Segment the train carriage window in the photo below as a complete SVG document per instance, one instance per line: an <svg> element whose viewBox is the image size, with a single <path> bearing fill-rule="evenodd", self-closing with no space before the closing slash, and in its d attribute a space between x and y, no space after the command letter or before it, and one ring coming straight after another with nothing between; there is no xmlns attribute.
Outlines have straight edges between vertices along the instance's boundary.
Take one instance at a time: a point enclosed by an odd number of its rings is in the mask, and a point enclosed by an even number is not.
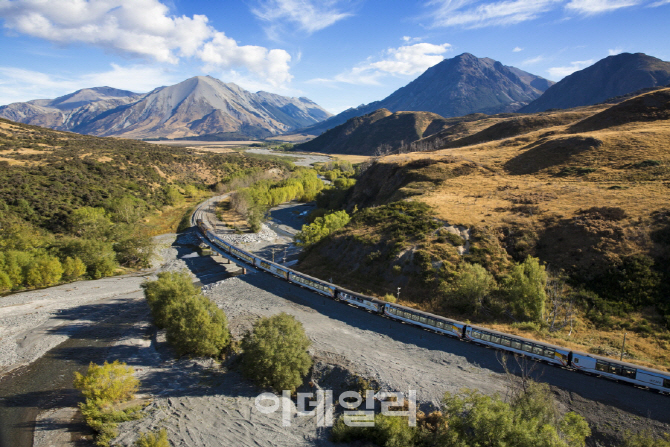
<svg viewBox="0 0 670 447"><path fill-rule="evenodd" d="M511 343L511 340L509 338L503 337L502 336L500 344L501 343L504 346L510 347Z"/></svg>
<svg viewBox="0 0 670 447"><path fill-rule="evenodd" d="M412 314L411 317L411 319L415 321L419 321L419 316L414 314Z"/></svg>
<svg viewBox="0 0 670 447"><path fill-rule="evenodd" d="M668 388L670 388L670 379L664 379L663 382L663 387Z"/></svg>
<svg viewBox="0 0 670 447"><path fill-rule="evenodd" d="M597 361L596 364L596 370L599 371L603 372L607 372L608 366L609 365L604 362L600 361Z"/></svg>
<svg viewBox="0 0 670 447"><path fill-rule="evenodd" d="M481 339L485 341L490 341L491 337L490 334L486 333L482 333Z"/></svg>
<svg viewBox="0 0 670 447"><path fill-rule="evenodd" d="M622 375L622 369L620 366L616 365L610 364L608 370L609 373L612 374L618 375Z"/></svg>
<svg viewBox="0 0 670 447"><path fill-rule="evenodd" d="M500 344L500 337L493 335L492 334L490 342L491 341L493 343Z"/></svg>
<svg viewBox="0 0 670 447"><path fill-rule="evenodd" d="M436 321L436 326L441 329L444 329L445 327L444 323L440 321L438 321L437 323Z"/></svg>
<svg viewBox="0 0 670 447"><path fill-rule="evenodd" d="M532 348L533 348L531 344L525 343L522 346L522 350L528 352L532 352Z"/></svg>
<svg viewBox="0 0 670 447"><path fill-rule="evenodd" d="M630 379L635 379L636 377L636 369L631 368L627 367L623 367L622 373L622 377L623 376Z"/></svg>
<svg viewBox="0 0 670 447"><path fill-rule="evenodd" d="M554 358L555 356L555 350L551 348L546 348L545 347L543 356L550 358Z"/></svg>
<svg viewBox="0 0 670 447"><path fill-rule="evenodd" d="M534 345L532 349L532 353L536 354L537 355L543 355L544 349L540 346Z"/></svg>
<svg viewBox="0 0 670 447"><path fill-rule="evenodd" d="M420 316L419 319L420 322L423 323L427 323L427 318L426 318L422 316Z"/></svg>
<svg viewBox="0 0 670 447"><path fill-rule="evenodd" d="M472 332L471 330L471 334L473 338L480 339L481 337L481 333L473 330Z"/></svg>
<svg viewBox="0 0 670 447"><path fill-rule="evenodd" d="M511 340L511 347L515 349L520 350L522 349L521 343L520 342L515 340Z"/></svg>

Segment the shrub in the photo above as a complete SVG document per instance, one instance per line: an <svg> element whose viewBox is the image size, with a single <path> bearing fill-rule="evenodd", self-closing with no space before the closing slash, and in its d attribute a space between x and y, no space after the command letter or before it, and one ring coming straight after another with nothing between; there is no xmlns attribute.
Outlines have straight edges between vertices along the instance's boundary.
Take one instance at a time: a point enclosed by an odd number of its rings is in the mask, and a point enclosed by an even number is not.
<svg viewBox="0 0 670 447"><path fill-rule="evenodd" d="M516 265L512 269L509 275L504 282L505 291L509 303L513 311L518 318L527 318L533 321L541 321L543 317L545 308L547 275L544 266L540 265L538 259L528 256L524 262Z"/></svg>
<svg viewBox="0 0 670 447"><path fill-rule="evenodd" d="M60 262L57 258L46 255L42 255L33 259L27 268L25 275L25 284L32 287L47 287L58 283L63 275L63 268Z"/></svg>
<svg viewBox="0 0 670 447"><path fill-rule="evenodd" d="M492 274L488 272L485 268L478 264L462 263L460 267L459 271L448 292L448 298L449 302L454 304L463 311L470 312L477 312L481 309L484 300L496 286L496 282Z"/></svg>
<svg viewBox="0 0 670 447"><path fill-rule="evenodd" d="M394 303L398 302L397 301L397 297L394 295L390 293L386 294L385 294L382 299L387 302Z"/></svg>
<svg viewBox="0 0 670 447"><path fill-rule="evenodd" d="M86 265L77 257L66 257L62 263L63 269L63 278L67 280L72 280L76 279L80 277L86 273Z"/></svg>
<svg viewBox="0 0 670 447"><path fill-rule="evenodd" d="M198 294L184 297L168 307L169 313L166 327L168 340L179 355L186 355L218 357L230 342L230 336L227 319L222 310L204 296Z"/></svg>
<svg viewBox="0 0 670 447"><path fill-rule="evenodd" d="M402 417L377 414L374 419L374 427L368 427L347 426L342 416L335 423L332 428L331 436L333 441L337 443L351 443L355 441L366 441L371 442L380 447L412 447L418 445L423 445L420 438L420 431L415 427L410 427L406 417Z"/></svg>
<svg viewBox="0 0 670 447"><path fill-rule="evenodd" d="M91 363L85 376L75 371L74 387L81 391L86 401L78 404L87 424L97 432L96 445L103 447L108 446L111 440L117 436L116 425L120 422L136 419L140 417L138 405L121 410L118 406L134 398L134 393L139 389L139 380L132 376L134 369L117 360L110 364L106 362L102 366Z"/></svg>
<svg viewBox="0 0 670 447"><path fill-rule="evenodd" d="M146 433L148 434L141 433L139 439L135 443L135 447L169 447L169 443L168 439L167 432L164 428L162 428L156 432Z"/></svg>
<svg viewBox="0 0 670 447"><path fill-rule="evenodd" d="M141 286L144 290L145 297L150 307L154 321L157 327L162 328L166 327L169 317L170 307L180 300L186 297L197 295L199 291L193 284L191 279L186 272L163 272L158 274L158 279L155 281L150 281L145 283Z"/></svg>
<svg viewBox="0 0 670 447"><path fill-rule="evenodd" d="M151 309L155 324L160 328L166 328L168 340L179 355L210 356L214 357L220 355L230 342L230 335L226 316L217 306L208 299L200 294L199 290L194 285L186 272L163 272L158 275L158 279L142 285L146 299Z"/></svg>
<svg viewBox="0 0 670 447"><path fill-rule="evenodd" d="M307 351L311 343L309 339L305 334L303 326L294 317L282 312L281 314L268 318L262 318L254 324L253 331L247 334L242 341L243 356L241 365L244 375L252 380L262 387L269 387L278 392L285 390L294 391L302 382L312 364L312 360Z"/></svg>
<svg viewBox="0 0 670 447"><path fill-rule="evenodd" d="M112 243L96 240L77 238L63 238L56 244L61 258L71 257L73 258L78 257L86 266L86 271L89 277L96 279L107 276L112 276L118 265L116 261L116 253L114 252Z"/></svg>
<svg viewBox="0 0 670 447"><path fill-rule="evenodd" d="M312 224L302 226L302 231L295 235L295 239L298 245L303 246L313 245L333 232L345 226L350 220L350 216L344 211L339 211L326 215L323 217L317 217Z"/></svg>

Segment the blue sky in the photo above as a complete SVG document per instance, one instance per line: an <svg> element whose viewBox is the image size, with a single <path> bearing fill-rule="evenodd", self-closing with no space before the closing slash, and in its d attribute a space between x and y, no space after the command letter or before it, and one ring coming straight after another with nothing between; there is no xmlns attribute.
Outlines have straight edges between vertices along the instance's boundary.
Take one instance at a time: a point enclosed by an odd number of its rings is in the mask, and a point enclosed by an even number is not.
<svg viewBox="0 0 670 447"><path fill-rule="evenodd" d="M0 104L43 98L52 98L86 87L109 86L143 93L161 85L171 85L195 75L209 75L253 91L264 90L284 95L308 97L332 113L383 98L414 79L432 65L465 52L495 60L556 81L613 53L641 52L669 61L670 0L507 0L499 1L455 0L113 0L0 0Z"/></svg>

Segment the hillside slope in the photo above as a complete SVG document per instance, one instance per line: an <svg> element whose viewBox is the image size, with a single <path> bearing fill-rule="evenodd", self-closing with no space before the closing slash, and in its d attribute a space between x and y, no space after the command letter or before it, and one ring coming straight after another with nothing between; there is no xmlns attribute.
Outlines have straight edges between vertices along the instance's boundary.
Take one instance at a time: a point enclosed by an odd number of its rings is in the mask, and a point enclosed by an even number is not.
<svg viewBox="0 0 670 447"><path fill-rule="evenodd" d="M341 124L354 117L365 115L382 108L395 112L402 111L423 111L435 113L445 118L477 113L492 114L515 111L539 97L553 82L512 67L505 66L501 63L488 58L478 58L471 54L465 53L450 59L446 59L425 71L422 75L404 87L400 88L385 99L347 110L316 125L306 128L302 132L318 135Z"/></svg>
<svg viewBox="0 0 670 447"><path fill-rule="evenodd" d="M465 131L452 142L452 148L387 156L378 160L363 172L346 195L345 209L355 213L350 224L307 249L298 269L318 277L333 277L333 282L382 296L400 291L404 304L598 354L619 355L622 330L635 340L626 350L627 359L647 365L670 367L670 301L670 203L667 198L670 181L670 89L661 89L612 105L600 105L571 110L503 118L490 117L462 123ZM547 268L553 281L547 289L558 301L547 300L543 320L530 323L510 306L508 298L510 275L516 265L530 256L538 258ZM460 278L475 263L491 273L494 287L478 302L459 294ZM577 309L559 330L549 331L553 316L562 322L569 309Z"/></svg>
<svg viewBox="0 0 670 447"><path fill-rule="evenodd" d="M296 150L301 151L340 154L373 155L378 149L391 150L397 150L402 144L408 145L422 138L437 132L448 126L448 121L436 114L425 112L400 112L392 113L386 109L381 109L366 115L350 119L345 123L330 130L310 141L296 146Z"/></svg>
<svg viewBox="0 0 670 447"><path fill-rule="evenodd" d="M563 109L600 103L610 98L627 94L641 89L666 85L670 84L670 63L642 53L621 53L601 60L591 66L573 73L551 87L540 97L520 110L521 113L533 113L555 108Z"/></svg>

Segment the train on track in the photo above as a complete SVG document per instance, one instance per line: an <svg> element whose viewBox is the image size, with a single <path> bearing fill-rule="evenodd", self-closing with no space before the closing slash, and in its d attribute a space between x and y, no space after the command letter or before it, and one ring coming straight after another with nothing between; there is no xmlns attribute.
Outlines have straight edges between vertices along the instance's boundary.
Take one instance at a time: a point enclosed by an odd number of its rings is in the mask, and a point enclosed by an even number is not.
<svg viewBox="0 0 670 447"><path fill-rule="evenodd" d="M367 311L447 336L495 348L514 354L566 368L654 390L666 394L670 394L670 373L591 354L571 350L558 346L496 331L450 319L397 304L391 303L345 289L337 285L304 274L250 253L223 240L214 234L211 230L201 219L197 219L196 223L202 235L210 244L250 265L318 293Z"/></svg>

